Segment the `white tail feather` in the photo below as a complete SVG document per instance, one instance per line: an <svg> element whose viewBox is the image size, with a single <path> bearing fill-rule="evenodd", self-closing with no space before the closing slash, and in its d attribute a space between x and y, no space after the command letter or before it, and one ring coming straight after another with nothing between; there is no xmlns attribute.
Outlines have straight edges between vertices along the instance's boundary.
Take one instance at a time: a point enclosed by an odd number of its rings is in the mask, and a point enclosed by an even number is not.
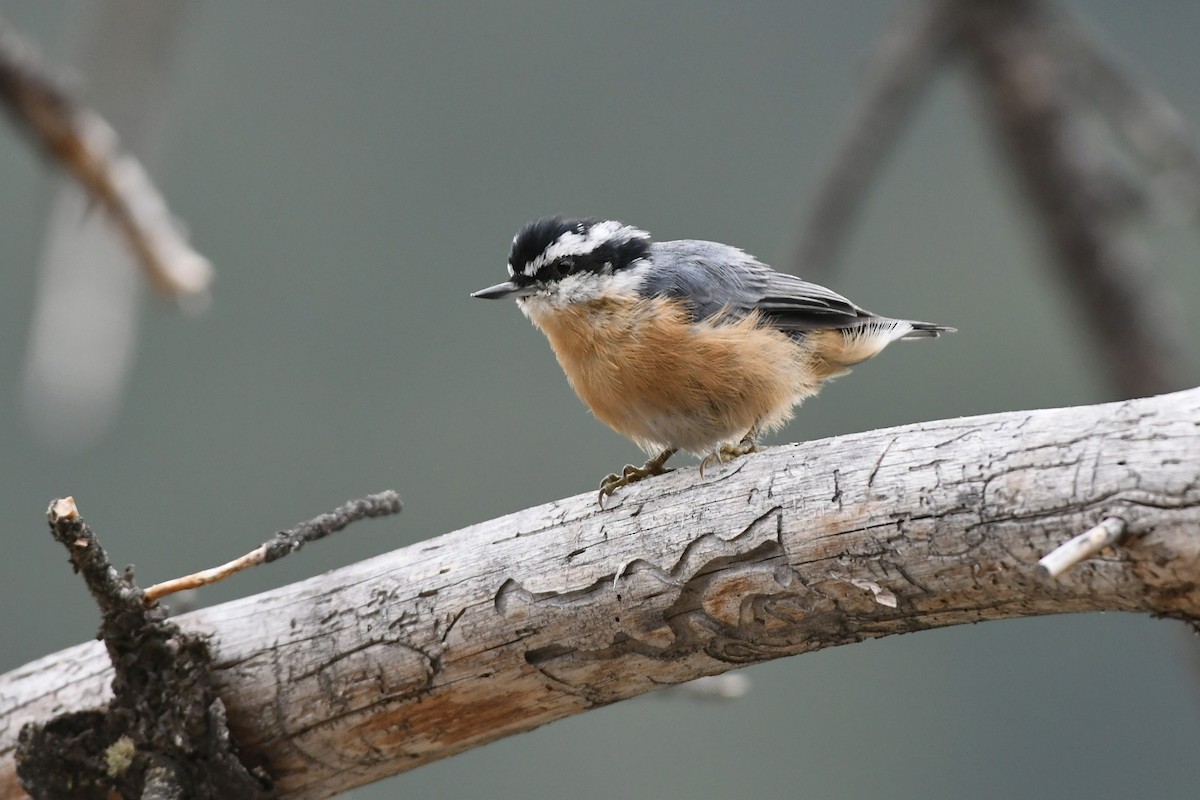
<svg viewBox="0 0 1200 800"><path fill-rule="evenodd" d="M837 363L849 366L859 363L875 356L893 341L903 338L914 331L912 324L906 321L881 318L843 333L843 344L838 353L831 354L833 360Z"/></svg>

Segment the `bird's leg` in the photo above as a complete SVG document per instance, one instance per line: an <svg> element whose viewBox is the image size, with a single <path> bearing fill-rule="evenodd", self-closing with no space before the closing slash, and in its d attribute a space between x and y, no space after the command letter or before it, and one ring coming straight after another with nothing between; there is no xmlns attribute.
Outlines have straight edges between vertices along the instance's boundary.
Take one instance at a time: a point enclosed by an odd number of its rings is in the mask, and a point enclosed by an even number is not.
<svg viewBox="0 0 1200 800"><path fill-rule="evenodd" d="M725 463L743 455L758 451L757 442L758 428L756 423L737 444L723 444L714 452L706 456L700 463L700 473L702 478L706 467L715 463Z"/></svg>
<svg viewBox="0 0 1200 800"><path fill-rule="evenodd" d="M599 492L599 501L602 506L604 498L611 495L619 488L641 480L647 477L667 473L674 470L665 467L665 463L677 452L677 448L667 448L656 456L650 459L641 467L637 467L631 464L625 466L620 475L610 473L601 482Z"/></svg>

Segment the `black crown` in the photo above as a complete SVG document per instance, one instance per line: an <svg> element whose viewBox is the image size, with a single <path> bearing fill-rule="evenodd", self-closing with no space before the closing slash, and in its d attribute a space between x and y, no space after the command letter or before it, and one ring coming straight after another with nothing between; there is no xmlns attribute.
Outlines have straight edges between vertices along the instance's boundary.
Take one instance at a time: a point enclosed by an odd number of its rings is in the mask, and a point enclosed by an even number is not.
<svg viewBox="0 0 1200 800"><path fill-rule="evenodd" d="M563 234L572 231L582 233L598 222L596 218L568 218L556 215L539 219L523 226L514 239L509 259L509 265L518 273L522 272L526 264L534 260Z"/></svg>

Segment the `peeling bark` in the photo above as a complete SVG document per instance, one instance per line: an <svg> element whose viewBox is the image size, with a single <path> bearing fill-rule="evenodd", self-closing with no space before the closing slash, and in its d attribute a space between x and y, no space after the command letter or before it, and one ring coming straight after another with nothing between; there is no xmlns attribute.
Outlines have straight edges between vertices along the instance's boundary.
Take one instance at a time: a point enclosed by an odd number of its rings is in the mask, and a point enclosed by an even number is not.
<svg viewBox="0 0 1200 800"><path fill-rule="evenodd" d="M322 798L566 716L672 684L765 660L891 634L994 619L1083 611L1136 611L1194 621L1200 616L1200 389L1160 397L1095 406L944 420L775 448L705 473L690 468L622 489L602 511L591 492L474 526L295 584L180 617L181 629L210 634L218 685L238 748L268 764L283 797ZM0 677L0 798L19 797L11 758L23 723L98 704L112 678L101 645L92 642L47 657ZM1127 536L1115 547L1049 581L1037 577L1037 560L1056 546L1113 514L1126 521Z"/></svg>

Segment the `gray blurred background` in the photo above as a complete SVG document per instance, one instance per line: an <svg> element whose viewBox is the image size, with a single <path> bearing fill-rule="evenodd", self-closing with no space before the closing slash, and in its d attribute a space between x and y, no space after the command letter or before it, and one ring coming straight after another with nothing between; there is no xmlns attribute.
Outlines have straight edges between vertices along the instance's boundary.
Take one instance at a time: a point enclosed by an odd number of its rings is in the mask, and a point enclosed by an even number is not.
<svg viewBox="0 0 1200 800"><path fill-rule="evenodd" d="M473 302L468 292L502 280L510 236L525 220L555 212L618 217L665 238L709 238L732 243L786 269L797 251L800 222L846 119L865 57L896 7L891 2L625 3L247 3L229 0L180 6L141 155L218 276L208 313L188 318L142 289L134 355L111 424L65 443L42 435L21 397L54 172L9 125L0 125L0 355L1 671L94 636L98 614L44 526L48 500L71 493L117 563L134 562L143 585L227 560L284 528L372 490L397 487L407 503L402 516L356 526L293 557L202 592L203 604L246 595L530 505L593 489L602 474L641 454L588 415L567 385L543 339L510 304ZM653 695L573 718L353 792L353 798L575 797L1195 798L1200 792L1200 644L1178 623L1099 614L994 623L846 646L751 669L753 693L729 704ZM874 311L959 326L960 333L929 344L898 346L809 402L778 441L815 438L932 418L1112 400L1082 329L1072 317L967 84L953 71L936 81L885 170L831 285ZM1194 0L1081 0L1072 5L1195 125L1200 125L1196 46L1200 7ZM95 87L84 64L105 4L58 0L3 0L0 12L74 73L79 95L115 120L143 74ZM1194 229L1148 228L1159 267L1196 341L1200 243ZM88 334L86 316L60 320Z"/></svg>

